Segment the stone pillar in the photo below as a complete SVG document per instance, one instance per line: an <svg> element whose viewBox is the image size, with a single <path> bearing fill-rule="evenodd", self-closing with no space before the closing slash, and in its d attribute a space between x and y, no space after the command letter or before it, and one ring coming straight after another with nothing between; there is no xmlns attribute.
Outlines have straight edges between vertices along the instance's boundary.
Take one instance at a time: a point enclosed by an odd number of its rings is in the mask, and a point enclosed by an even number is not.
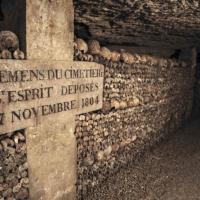
<svg viewBox="0 0 200 200"><path fill-rule="evenodd" d="M74 26L73 28L74 20L73 4L72 0L26 0L26 34L27 54L27 58L32 60L36 59L45 60L62 60L73 61L73 48Z"/></svg>
<svg viewBox="0 0 200 200"><path fill-rule="evenodd" d="M54 117L49 118L47 121L43 121L38 124L37 127L28 128L26 132L27 140L27 151L29 167L30 187L30 200L71 200L75 199L76 187L75 189L76 177L76 140L74 135L75 121L75 116L69 116L67 120L64 114L58 116L59 121L55 121Z"/></svg>
<svg viewBox="0 0 200 200"><path fill-rule="evenodd" d="M26 131L27 141L27 150L29 167L30 187L30 200L71 200L75 198L76 165L76 143L74 134L75 122L75 116L70 116L66 118L66 115L59 114L61 115L54 117L49 117L48 120L37 122L37 127L28 128ZM26 0L26 28L27 60L43 60L45 65L45 60L56 60L73 61L73 5L72 0Z"/></svg>

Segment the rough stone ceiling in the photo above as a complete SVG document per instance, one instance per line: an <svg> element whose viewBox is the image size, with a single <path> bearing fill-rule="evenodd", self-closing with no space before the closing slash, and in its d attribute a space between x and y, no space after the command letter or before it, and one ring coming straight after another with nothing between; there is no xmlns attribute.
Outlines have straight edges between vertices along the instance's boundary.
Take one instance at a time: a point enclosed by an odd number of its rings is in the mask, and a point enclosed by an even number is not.
<svg viewBox="0 0 200 200"><path fill-rule="evenodd" d="M101 41L116 44L125 44L143 46L148 46L180 48L190 47L195 46L200 47L200 0L74 0L75 10L75 23L79 25L75 27L79 29L85 27L86 27L93 38L99 39Z"/></svg>

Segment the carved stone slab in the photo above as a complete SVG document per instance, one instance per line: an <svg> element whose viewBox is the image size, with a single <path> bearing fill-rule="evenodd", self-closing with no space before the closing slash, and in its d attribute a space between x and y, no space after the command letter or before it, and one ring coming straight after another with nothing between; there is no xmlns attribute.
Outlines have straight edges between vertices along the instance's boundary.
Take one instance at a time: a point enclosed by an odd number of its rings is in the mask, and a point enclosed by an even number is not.
<svg viewBox="0 0 200 200"><path fill-rule="evenodd" d="M0 127L0 134L7 132L29 127L37 126L39 124L50 116L54 116L59 122L59 115L66 114L74 115L100 109L102 107L103 85L103 77L104 75L103 66L95 63L52 61L22 61L2 60L0 63Z"/></svg>

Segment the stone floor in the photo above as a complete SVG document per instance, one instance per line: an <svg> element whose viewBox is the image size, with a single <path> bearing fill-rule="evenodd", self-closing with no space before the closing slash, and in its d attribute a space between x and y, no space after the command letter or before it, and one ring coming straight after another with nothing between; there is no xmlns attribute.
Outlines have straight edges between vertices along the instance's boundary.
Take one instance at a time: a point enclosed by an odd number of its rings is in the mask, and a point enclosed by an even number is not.
<svg viewBox="0 0 200 200"><path fill-rule="evenodd" d="M136 163L120 171L117 175L110 178L100 186L94 190L90 196L88 196L87 200L200 200L200 121L196 121L169 138L169 140L161 144L155 149L145 155L143 159Z"/></svg>

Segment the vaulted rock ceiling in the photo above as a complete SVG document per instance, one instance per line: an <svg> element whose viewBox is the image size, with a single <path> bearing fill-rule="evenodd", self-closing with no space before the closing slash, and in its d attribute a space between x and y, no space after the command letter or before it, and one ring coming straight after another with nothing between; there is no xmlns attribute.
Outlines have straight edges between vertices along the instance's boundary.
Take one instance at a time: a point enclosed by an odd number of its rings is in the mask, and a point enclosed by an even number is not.
<svg viewBox="0 0 200 200"><path fill-rule="evenodd" d="M75 10L75 17L76 29L86 37L88 35L101 41L113 44L123 44L139 46L147 46L179 48L191 47L195 46L200 47L200 0L74 0Z"/></svg>

